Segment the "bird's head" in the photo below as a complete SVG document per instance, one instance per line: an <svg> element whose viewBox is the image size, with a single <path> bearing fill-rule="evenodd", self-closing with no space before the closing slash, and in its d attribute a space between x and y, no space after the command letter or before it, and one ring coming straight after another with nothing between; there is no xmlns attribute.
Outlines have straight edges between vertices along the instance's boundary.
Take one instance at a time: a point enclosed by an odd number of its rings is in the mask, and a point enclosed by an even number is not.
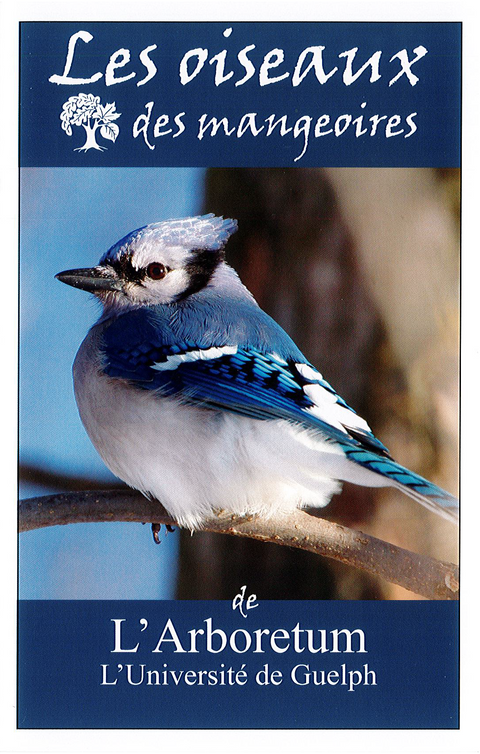
<svg viewBox="0 0 480 754"><path fill-rule="evenodd" d="M209 215L156 223L145 226L130 233L115 244L103 255L98 266L92 268L68 270L55 275L61 282L92 292L108 307L136 306L175 303L197 292L208 285L215 271L224 259L224 246L237 227L237 221Z"/></svg>

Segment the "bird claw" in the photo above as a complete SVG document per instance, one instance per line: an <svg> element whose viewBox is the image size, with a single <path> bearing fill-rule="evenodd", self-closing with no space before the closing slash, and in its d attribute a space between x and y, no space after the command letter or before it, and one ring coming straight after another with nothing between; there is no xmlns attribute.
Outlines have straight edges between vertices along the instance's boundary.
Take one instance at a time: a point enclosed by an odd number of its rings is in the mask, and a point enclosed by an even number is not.
<svg viewBox="0 0 480 754"><path fill-rule="evenodd" d="M161 524L156 523L152 523L151 527L152 531L152 533L155 544L160 544L159 533L161 529ZM169 532L173 532L175 531L174 527L169 524L165 524L166 531Z"/></svg>

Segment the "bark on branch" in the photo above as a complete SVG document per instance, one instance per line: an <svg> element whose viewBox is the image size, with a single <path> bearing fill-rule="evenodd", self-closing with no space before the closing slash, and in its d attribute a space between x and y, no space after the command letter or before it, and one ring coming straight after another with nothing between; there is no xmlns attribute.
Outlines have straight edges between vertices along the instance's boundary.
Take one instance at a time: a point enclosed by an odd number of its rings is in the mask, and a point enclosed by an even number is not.
<svg viewBox="0 0 480 754"><path fill-rule="evenodd" d="M364 570L429 599L458 599L459 579L457 566L414 553L365 534L308 514L298 510L288 514L278 514L268 519L257 517L240 518L221 512L202 527L207 531L255 539L310 551ZM152 501L133 491L99 490L56 494L21 501L19 511L19 532L52 526L79 523L117 521L167 524L175 526L175 522L157 501Z"/></svg>

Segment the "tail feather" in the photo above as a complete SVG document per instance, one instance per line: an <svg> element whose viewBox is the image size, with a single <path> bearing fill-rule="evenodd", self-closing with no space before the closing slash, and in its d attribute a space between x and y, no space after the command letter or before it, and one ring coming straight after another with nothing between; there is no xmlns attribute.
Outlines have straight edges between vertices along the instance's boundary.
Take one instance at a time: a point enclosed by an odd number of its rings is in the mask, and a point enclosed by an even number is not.
<svg viewBox="0 0 480 754"><path fill-rule="evenodd" d="M415 473L402 466L387 456L381 456L369 450L363 449L356 449L344 447L344 451L350 460L369 470L381 475L390 481L390 485L400 490L433 512L452 522L458 523L459 513L459 504L457 499L449 493Z"/></svg>
<svg viewBox="0 0 480 754"><path fill-rule="evenodd" d="M400 490L429 510L444 518L445 519L458 524L459 520L459 509L457 499L437 486L432 483L428 483L432 490L432 495L421 494L414 489L403 484L395 483L393 486Z"/></svg>

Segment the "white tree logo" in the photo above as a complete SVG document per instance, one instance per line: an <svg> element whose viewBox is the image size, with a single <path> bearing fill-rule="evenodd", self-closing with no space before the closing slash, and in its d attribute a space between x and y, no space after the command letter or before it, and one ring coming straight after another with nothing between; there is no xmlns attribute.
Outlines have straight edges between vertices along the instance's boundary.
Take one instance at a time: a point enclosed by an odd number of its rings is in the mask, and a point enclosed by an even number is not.
<svg viewBox="0 0 480 754"><path fill-rule="evenodd" d="M68 136L72 136L72 126L83 126L86 132L86 140L83 146L75 149L74 151L87 151L92 148L103 152L107 148L98 145L96 139L96 132L100 127L100 135L105 139L115 142L119 132L119 126L113 122L119 118L121 114L116 112L115 103L108 103L104 106L100 104L100 97L92 94L79 93L78 96L71 96L64 104L60 116L62 128Z"/></svg>

